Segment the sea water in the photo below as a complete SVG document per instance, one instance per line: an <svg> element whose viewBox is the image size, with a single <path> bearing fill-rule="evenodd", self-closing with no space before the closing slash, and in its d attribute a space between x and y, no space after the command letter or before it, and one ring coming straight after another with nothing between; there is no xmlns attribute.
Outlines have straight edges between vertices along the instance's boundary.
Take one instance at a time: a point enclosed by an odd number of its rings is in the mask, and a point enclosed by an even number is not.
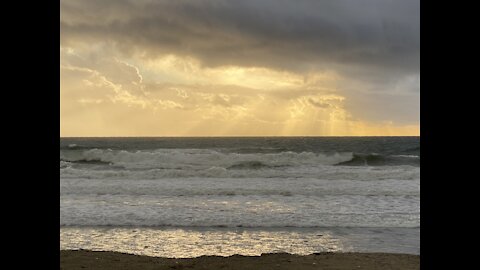
<svg viewBox="0 0 480 270"><path fill-rule="evenodd" d="M344 252L386 252L419 254L420 137L262 137L258 138L62 138L60 148L60 223L61 249L107 250L154 256L173 257L193 257L203 255L257 255L270 252L287 252L297 254L308 254L325 251Z"/></svg>

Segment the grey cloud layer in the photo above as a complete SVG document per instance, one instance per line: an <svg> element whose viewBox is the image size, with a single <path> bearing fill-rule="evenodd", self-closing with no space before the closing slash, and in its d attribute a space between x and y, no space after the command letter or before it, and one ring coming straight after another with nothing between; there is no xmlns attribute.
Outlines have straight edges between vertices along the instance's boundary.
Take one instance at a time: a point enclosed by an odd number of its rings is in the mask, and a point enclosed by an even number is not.
<svg viewBox="0 0 480 270"><path fill-rule="evenodd" d="M81 40L107 40L115 42L128 53L134 49L143 50L152 55L171 52L191 55L200 59L206 66L227 65L264 66L283 69L302 70L337 65L359 65L381 70L386 69L407 72L417 71L419 63L419 0L399 0L395 1L377 0L294 1L270 0L228 1L208 0L186 1L87 1L61 0L61 41L65 44Z"/></svg>

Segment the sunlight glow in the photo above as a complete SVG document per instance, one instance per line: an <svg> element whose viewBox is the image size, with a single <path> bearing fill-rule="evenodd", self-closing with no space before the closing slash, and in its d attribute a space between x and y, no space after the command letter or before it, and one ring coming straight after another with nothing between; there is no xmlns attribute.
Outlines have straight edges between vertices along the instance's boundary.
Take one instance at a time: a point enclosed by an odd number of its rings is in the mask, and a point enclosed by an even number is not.
<svg viewBox="0 0 480 270"><path fill-rule="evenodd" d="M391 122L382 122L372 123L353 118L345 104L346 97L337 88L337 83L346 80L333 71L311 72L301 74L258 67L225 66L213 67L205 67L195 58L170 54L153 59L144 59L138 54L126 59L107 56L96 61L95 65L81 64L88 51L66 47L61 49L61 136L279 136L392 135L419 135L419 125L398 126ZM104 46L92 47L105 50Z"/></svg>

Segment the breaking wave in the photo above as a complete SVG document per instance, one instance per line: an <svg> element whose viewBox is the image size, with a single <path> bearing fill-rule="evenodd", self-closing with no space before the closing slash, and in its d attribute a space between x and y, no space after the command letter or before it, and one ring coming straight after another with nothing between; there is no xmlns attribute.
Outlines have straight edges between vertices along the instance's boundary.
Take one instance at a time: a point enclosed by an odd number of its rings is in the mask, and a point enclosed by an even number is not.
<svg viewBox="0 0 480 270"><path fill-rule="evenodd" d="M320 153L304 152L298 153L294 152L266 153L231 153L205 149L161 149L150 151L139 151L131 152L122 150L98 149L91 149L83 151L61 151L60 158L63 161L77 163L110 164L120 165L129 168L156 168L175 167L179 164L195 166L214 166L232 169L255 169L273 167L299 165L332 165L351 160L353 156L352 152L336 153Z"/></svg>
<svg viewBox="0 0 480 270"><path fill-rule="evenodd" d="M373 153L367 154L344 152L323 153L303 152L298 153L289 151L274 153L239 153L225 152L208 149L161 149L146 151L133 151L102 149L95 148L86 150L64 150L60 152L61 169L73 164L115 166L130 169L163 169L220 170L262 170L275 169L296 166L327 166L331 165L344 166L399 166L406 165L420 167L420 157L416 155L382 155Z"/></svg>
<svg viewBox="0 0 480 270"><path fill-rule="evenodd" d="M373 153L371 154L354 154L352 159L337 164L335 165L352 166L390 166L401 165L420 166L420 157L415 155L382 155Z"/></svg>

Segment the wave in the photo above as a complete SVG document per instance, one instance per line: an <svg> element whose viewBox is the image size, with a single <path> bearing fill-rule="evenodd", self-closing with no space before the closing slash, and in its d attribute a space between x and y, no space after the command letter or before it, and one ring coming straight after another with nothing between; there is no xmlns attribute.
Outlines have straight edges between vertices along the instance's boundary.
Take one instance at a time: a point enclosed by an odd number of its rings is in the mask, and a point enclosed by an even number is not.
<svg viewBox="0 0 480 270"><path fill-rule="evenodd" d="M373 180L375 177L371 175L362 175L357 173L357 179L351 180L326 180L309 178L293 179L242 178L238 179L226 178L194 178L142 180L138 178L133 181L129 179L104 179L100 180L63 178L60 182L60 193L62 199L91 197L94 201L100 195L104 201L114 201L120 198L128 201L132 198L155 199L162 197L168 200L183 197L187 199L196 197L195 200L216 199L230 199L241 200L249 198L276 198L280 200L287 199L292 202L315 199L329 200L342 197L343 199L373 197L380 199L399 200L404 200L418 199L420 192L419 181L385 180L381 181ZM358 174L363 179L370 180L358 181Z"/></svg>
<svg viewBox="0 0 480 270"><path fill-rule="evenodd" d="M244 154L249 153L272 153L287 152L290 150L284 147L238 147L236 148L224 148L223 150L234 153L240 153Z"/></svg>
<svg viewBox="0 0 480 270"><path fill-rule="evenodd" d="M345 166L341 169L337 166L293 166L280 168L276 167L253 169L230 169L215 166L200 168L186 164L168 167L149 169L126 169L123 167L110 165L105 169L91 169L83 167L66 166L60 169L61 179L135 179L154 180L178 178L191 178L195 179L199 178L232 179L254 178L269 179L304 179L309 178L329 180L354 180L358 181L383 180L395 179L398 180L419 180L420 168L411 166L381 166L377 167L361 166Z"/></svg>
<svg viewBox="0 0 480 270"><path fill-rule="evenodd" d="M90 149L85 151L61 151L60 156L60 160L77 163L110 164L120 165L129 168L140 168L144 169L161 167L164 168L172 168L177 167L181 164L193 167L218 167L234 169L253 169L288 166L303 165L332 165L352 159L353 153L349 152L335 153L320 153L304 152L298 153L289 151L276 153L226 153L208 149L161 149L150 151L138 151L132 152L123 150L97 149Z"/></svg>
<svg viewBox="0 0 480 270"><path fill-rule="evenodd" d="M104 161L100 159L86 159L68 160L60 159L60 162L62 162L65 164L70 164L74 163L79 164L84 164L101 165L111 165L114 163L110 162Z"/></svg>
<svg viewBox="0 0 480 270"><path fill-rule="evenodd" d="M72 163L67 161L61 160L60 161L60 169L70 168L72 164Z"/></svg>
<svg viewBox="0 0 480 270"><path fill-rule="evenodd" d="M299 179L295 178L240 178L236 179L228 178L207 178L201 177L197 178L163 179L145 179L139 178L131 179L108 179L96 180L76 178L72 179L66 178L61 179L60 184L61 197L65 197L78 195L87 196L107 195L118 196L126 195L131 196L152 196L185 197L201 196L205 197L262 196L274 196L287 197L300 196L302 200L306 197L351 196L397 196L407 198L412 196L417 198L420 193L419 181L408 181L395 179L378 181L375 174L351 173L358 176L351 180L343 180L339 179L333 180L306 178ZM364 179L362 182L357 179Z"/></svg>
<svg viewBox="0 0 480 270"><path fill-rule="evenodd" d="M352 166L390 166L401 165L420 166L420 156L414 155L382 155L373 153L371 154L361 154L355 153L352 159L347 161L341 162L335 165Z"/></svg>
<svg viewBox="0 0 480 270"><path fill-rule="evenodd" d="M75 144L75 150L60 150L60 160L71 164L116 166L128 169L171 169L204 170L211 168L213 170L255 170L284 169L288 167L309 166L329 166L333 165L342 166L400 166L404 165L420 167L420 156L411 154L393 155L384 155L373 153L368 154L348 152L317 153L309 152L294 152L290 151L253 153L224 152L220 150L204 149L164 149L136 151L131 151L93 148L95 149L79 150Z"/></svg>
<svg viewBox="0 0 480 270"><path fill-rule="evenodd" d="M221 217L217 216L203 217L197 216L196 218L172 216L156 217L147 216L143 214L125 213L122 215L109 216L93 214L89 217L77 217L61 215L60 226L70 227L71 226L85 227L94 226L129 227L214 227L237 228L241 227L246 228L318 228L325 227L348 228L360 227L365 228L389 227L402 228L419 228L419 213L390 213L370 215L366 215L363 213L326 213L317 213L324 218L320 220L305 216L300 220L293 216L275 217L271 215L267 215L260 218L252 216L235 216Z"/></svg>
<svg viewBox="0 0 480 270"><path fill-rule="evenodd" d="M263 163L259 161L243 161L245 162L240 162L227 167L227 169L260 169L267 168L284 167L288 165L283 165L271 166L267 164Z"/></svg>
<svg viewBox="0 0 480 270"><path fill-rule="evenodd" d="M72 143L72 144L65 145L61 145L60 148L60 150L85 150L92 149L92 147L81 145L76 144Z"/></svg>
<svg viewBox="0 0 480 270"><path fill-rule="evenodd" d="M202 197L209 197L213 196L217 197L246 196L279 196L283 197L302 196L318 197L333 196L359 196L357 195L373 197L376 196L410 198L419 197L418 192L412 192L408 194L397 192L388 192L388 191L381 193L366 192L362 193L358 192L356 193L328 191L322 192L305 192L302 194L293 193L289 191L258 191L244 190L236 191L222 190L218 191L212 190L214 191L199 191L175 192L170 192L170 194L154 194L154 195L176 197L191 197L195 196ZM83 193L78 191L76 192L63 192L62 196L78 195L107 196L126 195L125 193L123 192L116 193L111 191L91 193ZM147 192L136 193L130 191L127 195L142 196L145 195L152 195Z"/></svg>

